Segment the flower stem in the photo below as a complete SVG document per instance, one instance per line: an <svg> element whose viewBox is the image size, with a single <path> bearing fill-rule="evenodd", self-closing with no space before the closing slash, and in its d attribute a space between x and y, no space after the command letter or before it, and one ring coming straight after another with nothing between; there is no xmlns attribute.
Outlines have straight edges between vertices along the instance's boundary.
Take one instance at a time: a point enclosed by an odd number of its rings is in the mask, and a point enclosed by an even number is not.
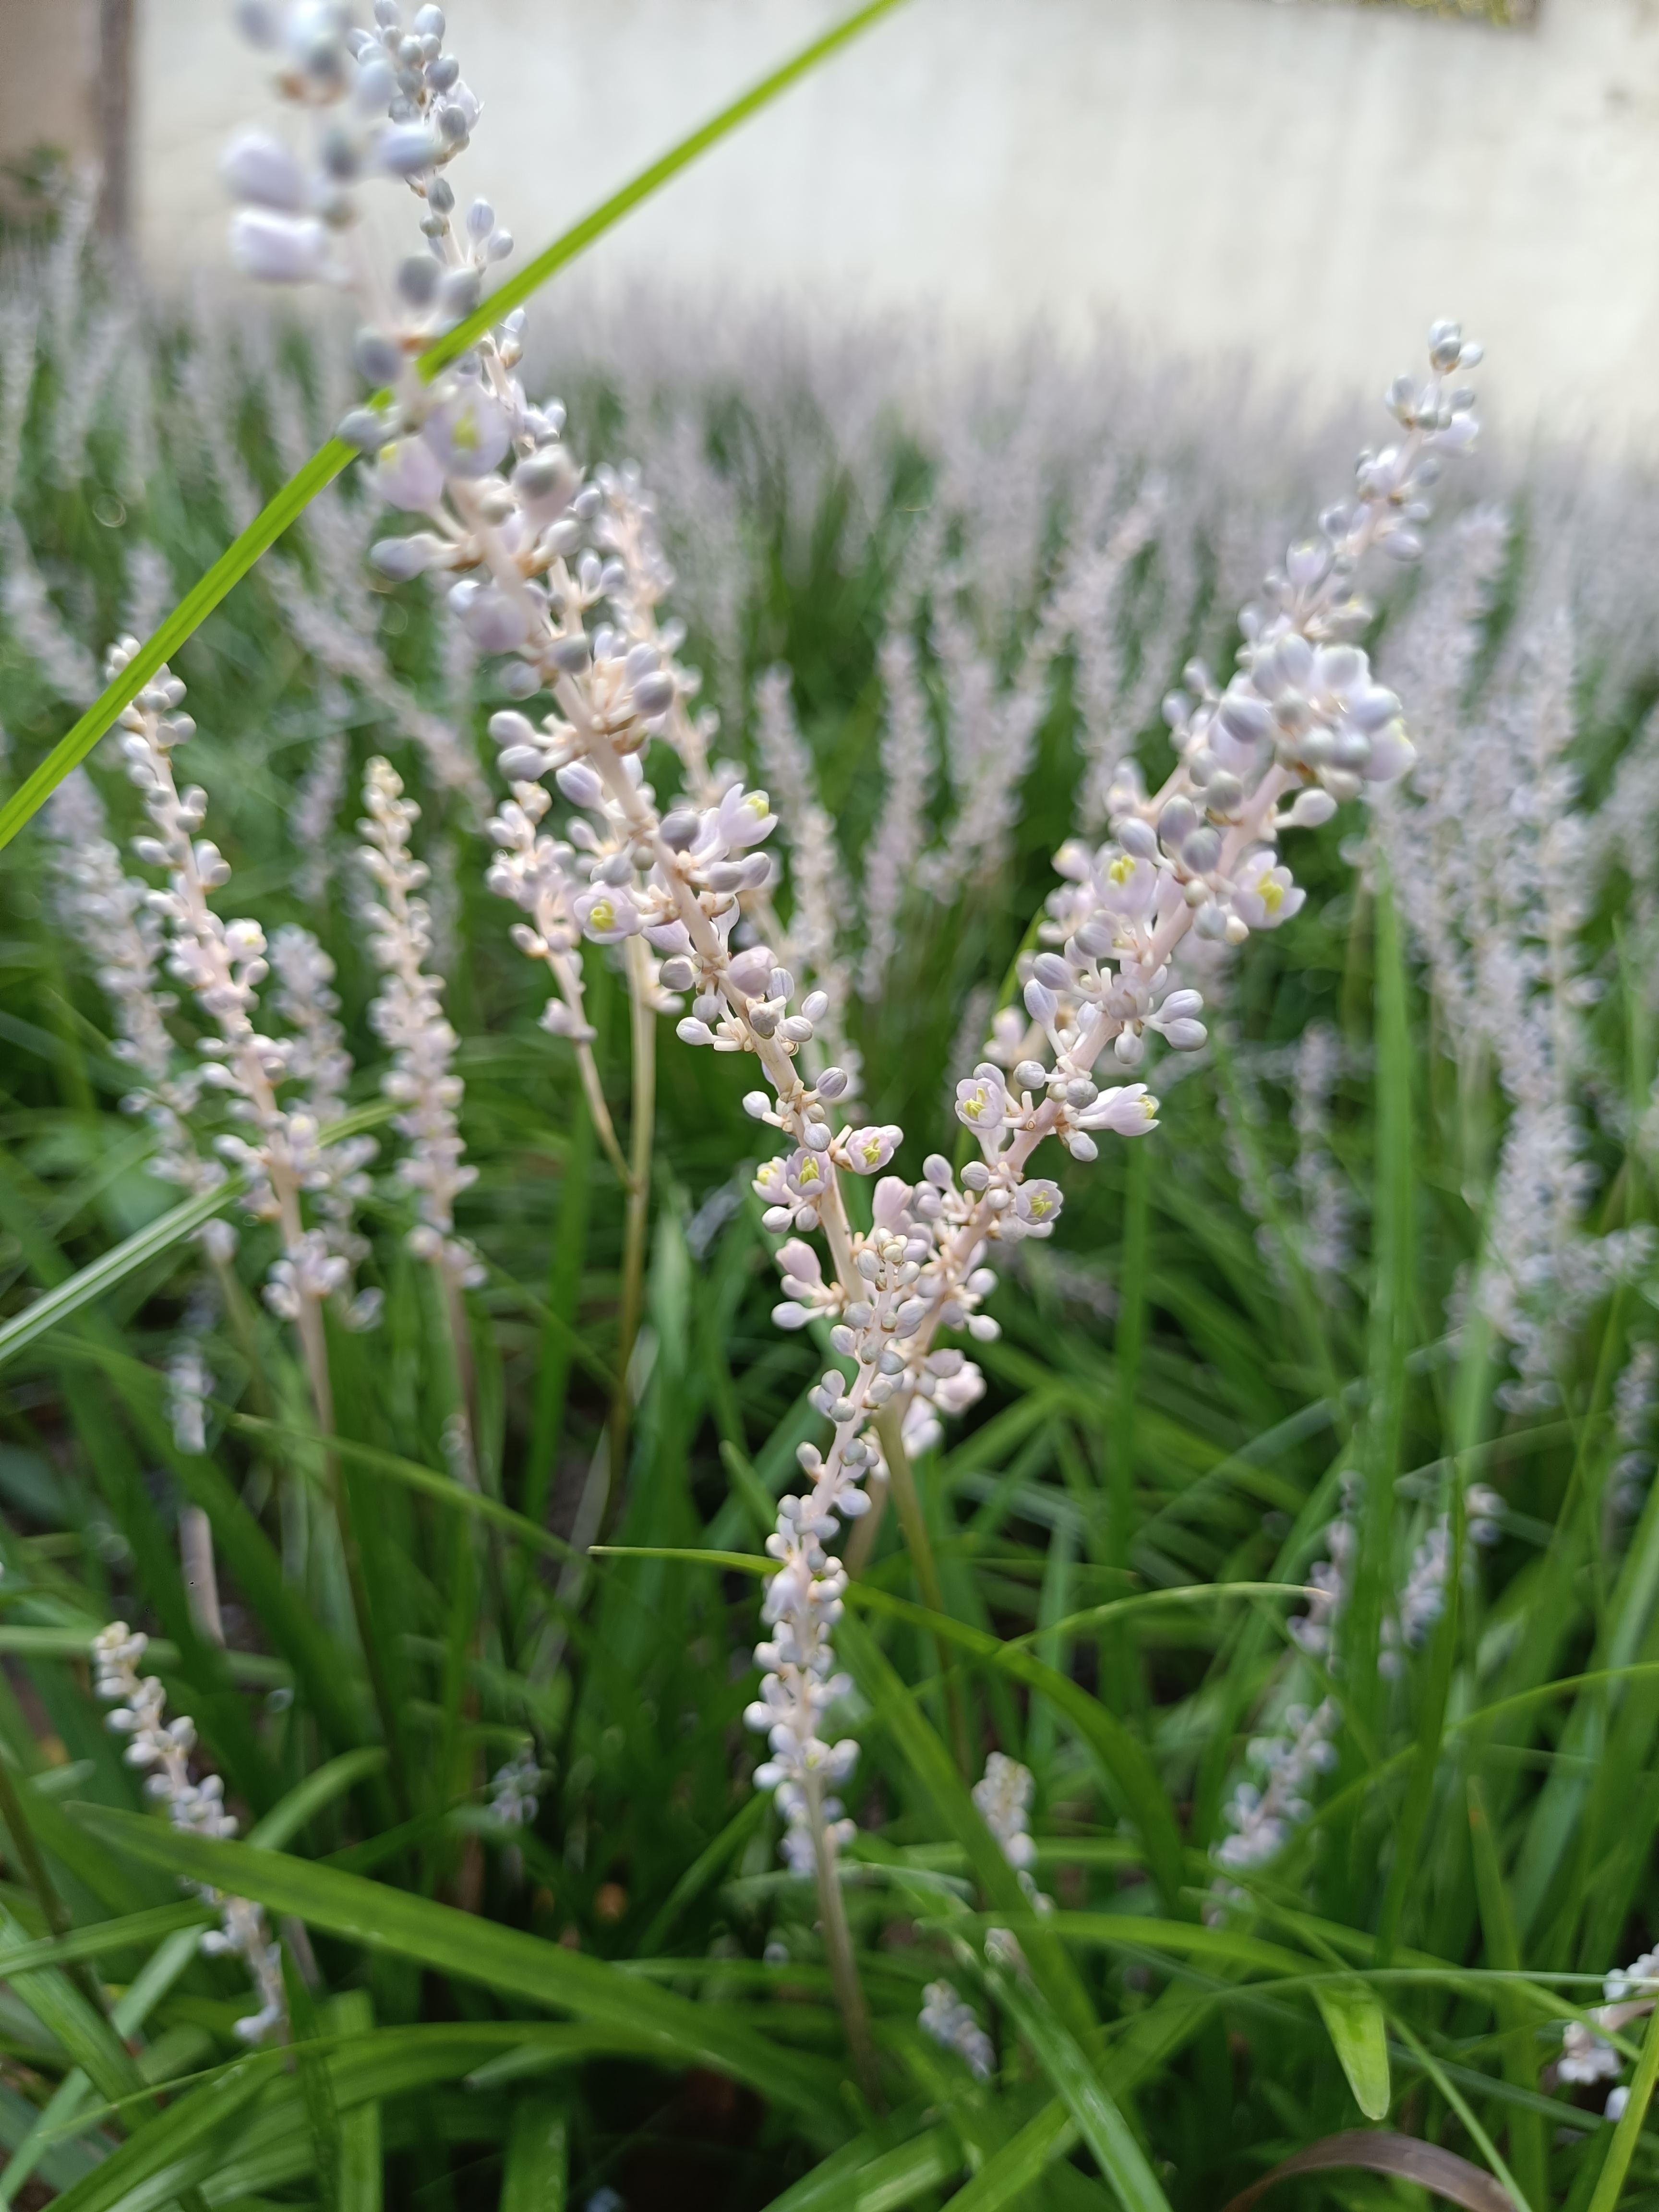
<svg viewBox="0 0 1659 2212"><path fill-rule="evenodd" d="M617 1365L617 1383L611 1416L610 1480L614 1492L625 1478L627 1449L632 1408L630 1368L642 1310L655 1097L655 1017L647 998L649 979L645 947L640 937L628 939L626 951L629 994L632 1075L632 1106Z"/></svg>
<svg viewBox="0 0 1659 2212"><path fill-rule="evenodd" d="M833 1989L843 2022L855 2076L866 2100L878 2112L884 2109L867 2003L859 1976L838 1875L836 1854L825 1827L821 1778L809 1771L802 1784L807 1797L822 1928Z"/></svg>
<svg viewBox="0 0 1659 2212"><path fill-rule="evenodd" d="M1659 2008L1656 2008L1649 2021L1623 2114L1619 2120L1590 2203L1589 2212L1612 2212L1620 2197L1659 2073Z"/></svg>
<svg viewBox="0 0 1659 2212"><path fill-rule="evenodd" d="M888 1469L892 1494L922 1601L932 1611L941 1615L948 1613L913 1470L902 1441L901 1411L896 1402L891 1401L878 1413L875 1424ZM940 1668L953 1750L965 1781L973 1781L973 1764L968 1727L950 1649L941 1637L934 1639Z"/></svg>
<svg viewBox="0 0 1659 2212"><path fill-rule="evenodd" d="M307 1365L319 1433L329 1441L325 1447L325 1479L340 1536L352 1607L391 1765L392 1788L401 1816L408 1818L410 1809L395 1707L375 1632L361 1548L349 1491L331 1443L336 1433L335 1413L322 1312L315 1299L301 1297L297 1327Z"/></svg>
<svg viewBox="0 0 1659 2212"><path fill-rule="evenodd" d="M22 1798L7 1759L0 1755L0 1815L19 1871L33 1893L51 1935L60 1939L73 1931L72 1916L52 1881L32 1828ZM79 1991L100 2014L108 2012L103 1992L85 1961L74 1961L65 1968Z"/></svg>

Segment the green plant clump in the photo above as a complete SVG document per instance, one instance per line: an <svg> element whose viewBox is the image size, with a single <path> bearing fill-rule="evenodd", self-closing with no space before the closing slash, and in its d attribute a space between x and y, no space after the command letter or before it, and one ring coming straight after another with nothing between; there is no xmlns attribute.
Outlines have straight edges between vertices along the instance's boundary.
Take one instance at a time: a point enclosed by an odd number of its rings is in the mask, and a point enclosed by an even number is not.
<svg viewBox="0 0 1659 2212"><path fill-rule="evenodd" d="M526 337L488 313L365 353L378 474L330 460L306 514L190 634L135 659L183 586L260 521L348 403L332 339L236 309L182 321L109 287L74 210L0 289L0 702L17 793L0 894L0 2202L79 2212L726 2208L1179 2212L1277 2197L1596 2212L1655 2199L1659 1789L1659 1246L1653 1233L1659 750L1644 582L1591 564L1610 534L1582 475L1461 489L1379 609L1340 602L1349 540L1429 524L1362 489L1238 629L1267 544L1306 529L1322 452L1261 467L1209 402L1029 356L977 378L870 380L865 345L717 333L659 307L538 365L572 404L516 415L516 498L574 527L533 572L568 727L612 678L633 699L586 748L518 719L536 640L479 605L514 594L501 500L455 427L491 422L455 362L510 381ZM1142 1072L1137 1016L1109 1082L1152 1085L1156 1128L1042 1089L1079 1024L1064 983L1094 848L1108 880L1225 878L1175 979L1206 1006ZM1281 720L1273 788L1240 787L1206 669L1257 651L1275 606L1399 692L1419 759L1322 826L1362 779ZM866 1359L855 1304L795 1235L895 1310L974 1198L982 1098L1036 1085L1034 1106L1085 1140L1012 1198L928 1368ZM789 1604L763 1600L781 1564L828 1596L823 1742L796 1769L752 1709L792 1695ZM769 792L784 870L697 845L752 785ZM543 776L599 830L638 802L639 842L537 845ZM1412 453L1473 416L1432 382L1389 394ZM830 1468L853 1488L817 1552L779 1504ZM1297 884L1248 854L1279 793L1301 807ZM836 1205L778 1179L769 1117L838 1174ZM631 926L682 853L690 950ZM1213 740L1191 823L1136 811ZM444 499L452 539L416 559L386 514ZM413 172L441 240L454 197L430 148ZM602 599L627 635L553 658ZM398 496L398 473L449 441L430 500ZM446 114L441 17L416 118Z"/></svg>

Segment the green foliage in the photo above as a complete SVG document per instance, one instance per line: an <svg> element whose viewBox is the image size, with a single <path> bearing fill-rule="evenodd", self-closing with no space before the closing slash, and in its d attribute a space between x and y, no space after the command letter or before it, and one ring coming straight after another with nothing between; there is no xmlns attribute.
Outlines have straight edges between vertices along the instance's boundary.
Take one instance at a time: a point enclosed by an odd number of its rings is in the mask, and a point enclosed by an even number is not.
<svg viewBox="0 0 1659 2212"><path fill-rule="evenodd" d="M915 1471L932 1587L889 1516L850 1594L845 1726L862 1741L843 1896L873 2024L880 2106L855 2086L811 1887L784 1871L770 1802L755 1795L751 1695L759 1581L776 1496L796 1468L824 1351L772 1330L773 1268L742 1175L754 1157L732 1070L664 1031L655 1093L646 1325L630 1361L625 1463L606 1459L623 1346L627 1195L599 1148L573 1061L537 1024L463 796L425 779L381 702L337 696L256 569L184 650L198 756L237 894L269 925L304 919L334 961L360 1076L351 1127L385 1120L365 1014L374 984L337 872L303 890L290 824L316 748L343 732L351 771L389 747L423 805L422 848L452 890L447 1006L464 1041L467 1156L480 1168L461 1222L488 1267L467 1317L476 1482L454 1463L455 1343L403 1240L404 1200L383 1176L365 1211L385 1319L328 1346L337 1435L319 1432L290 1334L258 1302L271 1241L258 1226L194 1322L214 1379L203 1449L180 1443L166 1408L165 1366L204 1272L192 1231L144 1168L104 1008L56 927L48 845L14 848L0 896L0 1749L28 1836L0 1837L0 2197L29 2185L75 2211L179 2203L331 2212L556 2212L614 2188L625 2205L1199 2212L1367 2120L1444 2161L1305 2160L1360 2212L1466 2159L1528 2200L1604 2212L1659 2175L1646 2117L1659 2030L1603 2029L1636 2071L1625 2119L1553 2071L1565 2024L1658 1931L1659 1493L1624 1512L1613 1389L1633 1344L1651 1341L1651 1282L1603 1297L1567 1341L1549 1408L1494 1408L1502 1352L1469 1293L1486 1256L1496 1108L1489 1074L1453 1066L1383 880L1359 880L1334 842L1309 859L1307 908L1229 987L1228 1028L1127 1155L1066 1171L1057 1249L1025 1246L982 1348L989 1396ZM850 865L874 813L872 665L928 464L896 440L860 533L832 474L809 527L769 462L746 516L738 690L786 651ZM857 1012L875 1113L908 1131L905 1171L950 1143L944 1077L970 994L982 1013L1028 940L1077 781L1076 708L1058 687L999 869L942 908L914 895L885 994ZM85 1653L112 1617L154 1632L149 1662L192 1717L246 1840L207 1841L147 1811L91 1695ZM1339 1765L1270 1860L1223 1879L1214 1856L1250 1751L1286 1706L1337 1699ZM233 2023L246 2007L234 1962L200 1955L180 1878L265 1905L283 1949L292 2051L247 2052ZM1328 1135L1353 1223L1346 1267L1318 1265L1297 1182L1289 1054L1322 1024L1343 1042ZM33 542L113 625L120 566L55 483L36 424L17 498ZM1286 1623L1305 1603L1346 1477L1362 1477L1353 1593L1334 1676ZM1651 1025L1626 968L1617 889L1596 925L1604 1062L1644 1102ZM226 536L180 440L144 493L147 539L192 573ZM1000 1748L1036 1777L1033 1892L1000 1852L969 1793ZM917 2028L926 1985L950 1979L989 2024L998 2067L983 2081ZM33 756L65 717L39 663L13 644L0 674L5 721ZM1411 1563L1445 1516L1448 1601L1421 1642L1389 1641ZM601 1082L618 1125L629 1119L625 993L589 962ZM1604 1121L1602 1226L1653 1213L1639 1146ZM416 594L384 594L399 675L436 696L436 628ZM179 1561L186 1510L205 1515L217 1564L223 1649ZM703 422L714 465L767 434L740 391ZM511 1759L539 1771L526 1825L501 1817L489 1778ZM257 377L245 421L248 467L277 482ZM1468 1534L1471 1480L1502 1493L1498 1543ZM59 1935L27 1878L31 1840L69 1911ZM337 1507L349 1504L362 1549L356 1603ZM1583 746L1604 768L1628 727L1589 727ZM118 781L94 766L118 830L133 827Z"/></svg>

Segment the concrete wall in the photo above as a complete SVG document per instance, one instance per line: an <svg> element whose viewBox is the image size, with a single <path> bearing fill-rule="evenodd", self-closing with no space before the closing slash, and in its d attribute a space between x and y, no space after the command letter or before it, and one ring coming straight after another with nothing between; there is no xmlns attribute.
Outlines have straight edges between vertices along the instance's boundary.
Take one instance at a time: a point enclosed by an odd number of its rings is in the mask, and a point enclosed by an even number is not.
<svg viewBox="0 0 1659 2212"><path fill-rule="evenodd" d="M5 55L5 97L0 103L0 162L14 163L40 146L57 147L76 165L97 161L100 128L97 97L99 0L0 0L0 53ZM13 197L9 185L0 191L0 201L9 205Z"/></svg>
<svg viewBox="0 0 1659 2212"><path fill-rule="evenodd" d="M789 295L820 313L908 302L981 341L1002 339L1039 317L1079 340L1106 314L1156 353L1252 352L1270 373L1306 379L1321 404L1376 386L1409 359L1431 317L1455 313L1489 343L1493 418L1512 437L1540 425L1659 453L1659 0L1542 0L1535 26L1516 32L1394 9L1249 0L915 0L712 155L598 248L591 266L608 283L659 275L678 285ZM842 10L828 0L453 0L452 40L489 112L456 182L487 194L529 251ZM223 264L225 219L214 167L225 134L264 104L259 62L228 30L227 0L141 0L137 171L139 240L149 269L166 283Z"/></svg>

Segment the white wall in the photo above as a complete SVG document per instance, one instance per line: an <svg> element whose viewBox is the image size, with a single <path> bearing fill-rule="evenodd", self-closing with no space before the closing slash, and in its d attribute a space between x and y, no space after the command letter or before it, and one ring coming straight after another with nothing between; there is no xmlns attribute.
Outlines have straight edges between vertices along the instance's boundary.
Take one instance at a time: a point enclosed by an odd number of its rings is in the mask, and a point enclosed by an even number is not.
<svg viewBox="0 0 1659 2212"><path fill-rule="evenodd" d="M1081 339L1104 313L1157 352L1253 352L1270 373L1306 379L1321 404L1372 388L1410 359L1430 319L1455 313L1489 344L1491 415L1510 439L1537 425L1659 453L1659 0L1541 0L1535 27L1510 32L1401 10L1251 0L913 0L673 185L596 250L590 267L609 283L659 273L675 284L792 295L820 313L913 302L978 341L1009 336L1037 317ZM842 10L827 0L453 0L451 40L489 110L456 184L487 193L528 252ZM161 279L223 263L225 217L214 170L222 137L265 102L258 61L228 30L228 0L142 0L137 192L143 253Z"/></svg>

